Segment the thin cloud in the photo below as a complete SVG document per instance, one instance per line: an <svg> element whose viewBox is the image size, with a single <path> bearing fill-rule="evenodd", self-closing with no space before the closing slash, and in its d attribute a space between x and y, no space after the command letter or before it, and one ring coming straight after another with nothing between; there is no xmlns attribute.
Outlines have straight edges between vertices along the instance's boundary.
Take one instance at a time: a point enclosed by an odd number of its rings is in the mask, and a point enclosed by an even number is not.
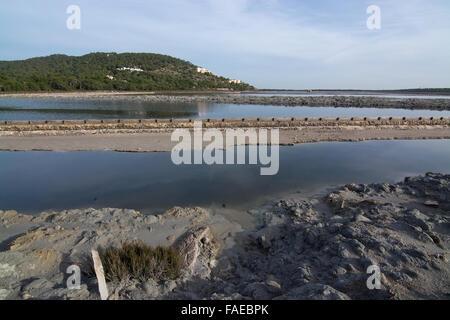
<svg viewBox="0 0 450 320"><path fill-rule="evenodd" d="M26 2L18 0L3 5L0 27L9 27L9 32L0 32L0 42L4 42L0 56L10 59L15 57L22 58L24 54L37 55L42 52L76 54L93 51L143 51L170 54L206 67L217 73L247 81L259 87L278 87L295 88L318 87L327 88L394 88L421 86L448 87L450 83L450 63L448 57L450 50L450 22L446 17L450 16L450 6L447 1L399 0L348 1L344 3L327 0L316 1L260 0L163 0L95 1L79 0L83 18L81 31L76 34L65 29L65 8L71 1L60 1L56 7L54 1L43 0L36 10L22 10ZM375 31L367 30L365 24L367 17L365 10L371 4L380 5L382 12L382 29Z"/></svg>

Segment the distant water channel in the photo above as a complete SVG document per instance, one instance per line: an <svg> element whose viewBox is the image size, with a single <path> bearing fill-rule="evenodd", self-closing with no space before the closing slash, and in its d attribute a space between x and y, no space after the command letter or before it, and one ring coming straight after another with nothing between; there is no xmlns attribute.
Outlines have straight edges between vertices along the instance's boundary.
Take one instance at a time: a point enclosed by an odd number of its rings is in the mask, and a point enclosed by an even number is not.
<svg viewBox="0 0 450 320"><path fill-rule="evenodd" d="M297 117L421 117L450 117L450 111L367 108L311 107L304 106L294 107L259 105L217 104L209 103L157 103L128 101L83 100L52 98L48 99L44 98L35 99L25 98L0 98L0 120L36 120L115 119L146 118L216 118Z"/></svg>
<svg viewBox="0 0 450 320"><path fill-rule="evenodd" d="M106 151L94 152L0 152L0 210L11 209L34 214L47 209L56 209L113 207L138 209L144 212L156 212L175 206L221 206L245 208L265 197L281 197L289 192L314 192L329 186L351 183L396 182L407 176L423 174L429 171L450 173L450 140L420 140L416 141L372 141L352 143L344 142L305 144L292 147L280 147L280 172L274 176L259 176L259 165L173 165L169 153L122 153Z"/></svg>

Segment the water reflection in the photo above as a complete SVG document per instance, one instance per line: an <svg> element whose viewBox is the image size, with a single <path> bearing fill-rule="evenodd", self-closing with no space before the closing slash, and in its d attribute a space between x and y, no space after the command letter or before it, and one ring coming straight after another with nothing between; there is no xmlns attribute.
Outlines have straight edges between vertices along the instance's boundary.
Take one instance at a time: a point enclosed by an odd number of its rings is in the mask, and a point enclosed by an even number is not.
<svg viewBox="0 0 450 320"><path fill-rule="evenodd" d="M201 102L197 103L161 103L114 101L55 99L32 99L0 98L0 120L55 120L72 119L145 118L209 118L276 117L421 117L450 117L450 111L395 109L358 108L310 107L292 107L257 105L214 104Z"/></svg>
<svg viewBox="0 0 450 320"><path fill-rule="evenodd" d="M295 191L307 192L319 190L327 186L350 183L395 182L412 175L423 174L428 171L450 173L450 140L414 141L373 141L353 143L319 143L280 148L280 170L276 176L259 176L259 166L249 165L172 165L169 153L66 152L0 152L0 209L13 209L28 213L35 213L43 210L94 207L112 207L133 208L145 211L163 210L175 205L188 206L205 206L225 204L229 207L248 207L263 197L278 197L281 193Z"/></svg>

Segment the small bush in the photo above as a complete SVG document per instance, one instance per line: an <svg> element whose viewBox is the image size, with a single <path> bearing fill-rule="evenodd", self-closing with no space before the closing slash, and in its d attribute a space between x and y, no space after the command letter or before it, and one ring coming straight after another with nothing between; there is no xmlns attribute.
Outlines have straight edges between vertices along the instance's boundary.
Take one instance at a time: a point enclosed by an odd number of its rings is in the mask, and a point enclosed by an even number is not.
<svg viewBox="0 0 450 320"><path fill-rule="evenodd" d="M135 279L141 281L145 281L149 279L162 280L173 280L180 276L182 264L179 254L173 247L165 247L159 246L155 248L147 245L140 241L128 242L123 243L121 248L114 248L100 249L99 253L104 269L106 279L112 281L119 281L127 279Z"/></svg>

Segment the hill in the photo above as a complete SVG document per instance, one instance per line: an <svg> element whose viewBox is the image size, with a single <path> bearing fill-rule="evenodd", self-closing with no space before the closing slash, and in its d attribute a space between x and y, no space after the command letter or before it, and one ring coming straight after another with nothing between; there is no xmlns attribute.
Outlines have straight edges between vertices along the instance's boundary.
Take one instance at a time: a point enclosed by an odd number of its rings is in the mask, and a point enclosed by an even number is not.
<svg viewBox="0 0 450 320"><path fill-rule="evenodd" d="M45 57L40 57L17 61L0 61L0 92L37 91L60 91L113 90L181 90L190 89L199 90L225 88L236 90L246 90L254 89L250 84L233 82L228 79L203 70L198 71L198 67L189 62L165 55L150 53L92 53L82 56L53 55Z"/></svg>

